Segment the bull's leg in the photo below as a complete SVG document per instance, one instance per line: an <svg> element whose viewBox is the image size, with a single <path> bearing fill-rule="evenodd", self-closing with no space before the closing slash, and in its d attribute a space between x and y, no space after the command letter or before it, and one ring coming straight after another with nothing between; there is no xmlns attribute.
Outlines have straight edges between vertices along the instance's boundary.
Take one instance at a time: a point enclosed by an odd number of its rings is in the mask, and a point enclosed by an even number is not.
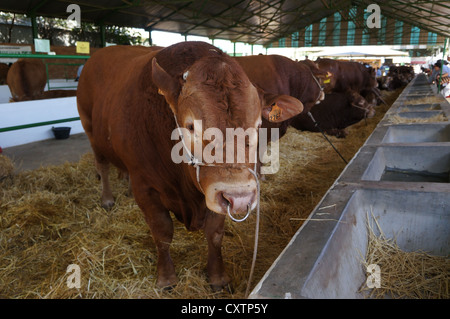
<svg viewBox="0 0 450 319"><path fill-rule="evenodd" d="M95 165L96 165L97 173L99 174L102 185L102 194L101 199L102 207L106 209L110 209L113 207L114 203L114 198L110 187L109 176L109 163L105 161L98 160L98 158L96 158Z"/></svg>
<svg viewBox="0 0 450 319"><path fill-rule="evenodd" d="M170 255L170 247L173 237L173 223L168 210L162 205L159 195L156 191L144 187L140 187L136 182L132 180L133 186L133 193L137 203L143 212L146 221L150 228L152 236L156 245L158 253L157 270L157 286L161 288L169 288L175 286L177 282L174 265Z"/></svg>
<svg viewBox="0 0 450 319"><path fill-rule="evenodd" d="M208 244L208 255L207 270L211 287L216 291L228 286L230 282L230 277L227 275L223 261L221 249L224 232L224 227L225 215L219 215L208 210L205 225L205 234Z"/></svg>

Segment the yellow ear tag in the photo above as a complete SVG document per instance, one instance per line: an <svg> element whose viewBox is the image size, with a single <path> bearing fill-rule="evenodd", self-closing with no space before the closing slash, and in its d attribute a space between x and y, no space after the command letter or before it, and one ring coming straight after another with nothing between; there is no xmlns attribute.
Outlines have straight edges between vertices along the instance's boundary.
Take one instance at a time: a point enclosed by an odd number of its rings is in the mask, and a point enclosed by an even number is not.
<svg viewBox="0 0 450 319"><path fill-rule="evenodd" d="M272 107L272 109L269 114L268 117L270 119L268 120L273 122L279 120L281 118L282 110L277 104L274 104Z"/></svg>
<svg viewBox="0 0 450 319"><path fill-rule="evenodd" d="M327 79L322 82L326 84L329 83L330 83L330 79L327 78Z"/></svg>

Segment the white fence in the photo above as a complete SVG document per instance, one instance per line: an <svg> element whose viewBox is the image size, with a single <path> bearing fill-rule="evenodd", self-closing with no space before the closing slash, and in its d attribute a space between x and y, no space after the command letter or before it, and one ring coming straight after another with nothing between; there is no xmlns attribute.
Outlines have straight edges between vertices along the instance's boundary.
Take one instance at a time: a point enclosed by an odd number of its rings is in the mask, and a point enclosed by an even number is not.
<svg viewBox="0 0 450 319"><path fill-rule="evenodd" d="M54 138L52 127L71 127L70 135L84 132L79 116L76 104L76 97L61 98L9 103L0 103L0 147L5 148L29 143Z"/></svg>

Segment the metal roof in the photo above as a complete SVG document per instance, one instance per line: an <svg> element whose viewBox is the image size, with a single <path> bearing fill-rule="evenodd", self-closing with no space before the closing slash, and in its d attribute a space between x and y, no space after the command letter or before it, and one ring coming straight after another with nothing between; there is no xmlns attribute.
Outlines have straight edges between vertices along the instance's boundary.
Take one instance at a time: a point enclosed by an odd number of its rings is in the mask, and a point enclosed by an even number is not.
<svg viewBox="0 0 450 319"><path fill-rule="evenodd" d="M81 9L81 21L165 31L258 44L266 45L292 34L339 12L343 21L352 21L357 27L372 32L365 27L364 10L370 4L379 4L382 15L439 35L445 37L450 37L450 1L432 0L391 0L385 1L367 0L221 0L78 0L1 0L0 11L23 13L30 15L66 18L70 15L66 11L68 4L78 4ZM358 14L348 14L349 10L356 7Z"/></svg>

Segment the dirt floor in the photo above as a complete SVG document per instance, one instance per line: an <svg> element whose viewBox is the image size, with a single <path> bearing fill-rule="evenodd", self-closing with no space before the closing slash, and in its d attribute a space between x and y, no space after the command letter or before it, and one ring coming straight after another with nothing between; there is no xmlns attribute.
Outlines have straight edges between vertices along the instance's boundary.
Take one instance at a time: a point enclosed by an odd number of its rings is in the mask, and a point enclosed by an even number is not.
<svg viewBox="0 0 450 319"><path fill-rule="evenodd" d="M100 208L100 186L85 135L71 136L68 140L33 143L34 151L28 150L26 146L7 149L4 154L11 156L20 169L0 181L0 298L243 298L247 284L253 251L255 216L242 223L227 222L223 245L224 264L232 280L232 290L214 293L210 289L206 273L206 259L207 245L202 232L188 232L181 223L174 221L175 235L170 249L180 283L170 292L156 288L156 250L149 229L132 197L127 196L127 183L113 173L111 182L116 203L111 212ZM258 282L342 171L346 165L319 133L300 132L290 128L280 142L280 171L276 174L267 176L261 183L261 217L258 254L252 288ZM374 118L362 121L348 128L349 135L345 139L329 138L348 161L353 157L388 110L388 106L381 105L376 108L377 112ZM67 266L77 264L81 270L81 288L69 288L66 283L69 275ZM390 106L402 91L382 92Z"/></svg>
<svg viewBox="0 0 450 319"><path fill-rule="evenodd" d="M2 154L7 156L13 160L16 171L33 170L43 166L64 164L66 162L78 162L83 154L92 151L87 137L84 133L78 134L72 135L67 139L60 140L52 139L17 146L4 149Z"/></svg>

